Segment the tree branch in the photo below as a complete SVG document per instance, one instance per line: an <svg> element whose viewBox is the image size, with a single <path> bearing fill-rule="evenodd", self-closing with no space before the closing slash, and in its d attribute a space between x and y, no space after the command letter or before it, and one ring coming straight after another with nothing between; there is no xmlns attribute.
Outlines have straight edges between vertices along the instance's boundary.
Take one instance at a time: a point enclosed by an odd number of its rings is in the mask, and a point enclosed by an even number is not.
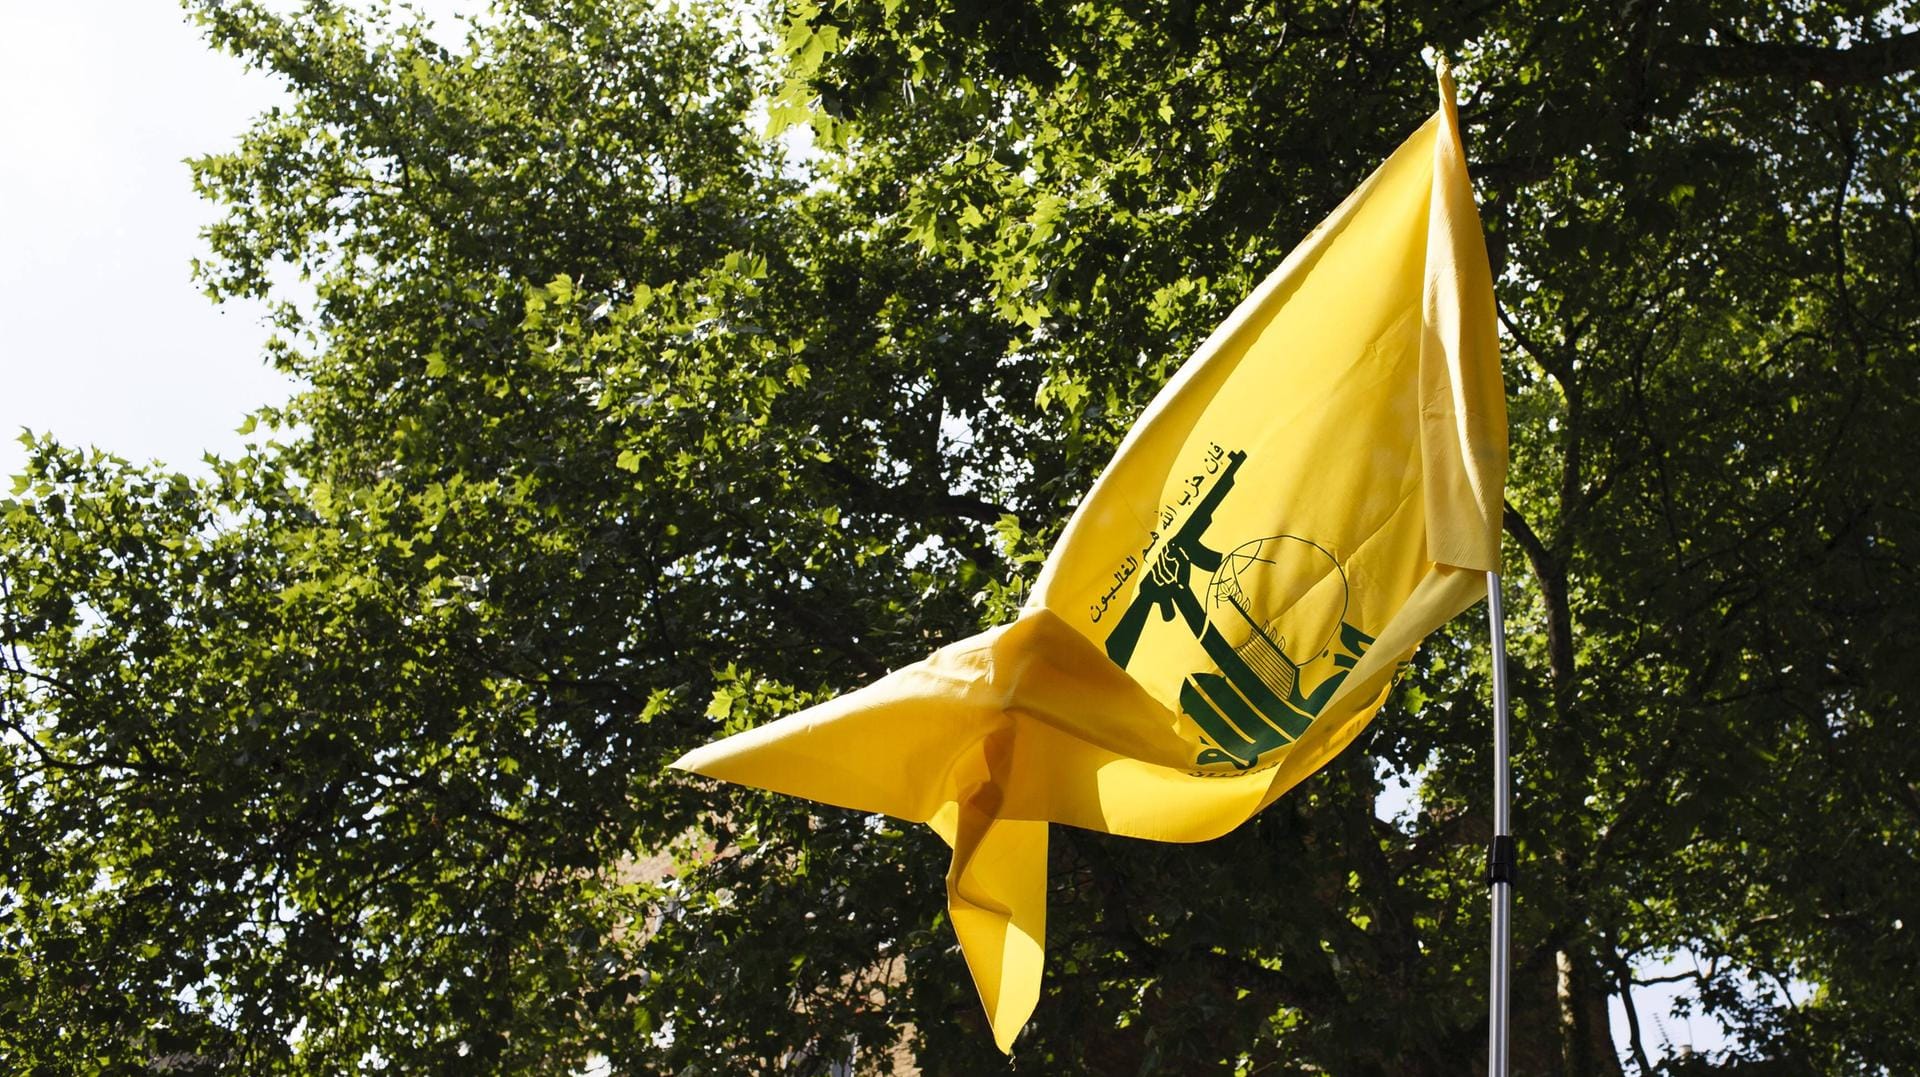
<svg viewBox="0 0 1920 1077"><path fill-rule="evenodd" d="M1614 978L1627 1020L1629 1045L1637 1067L1642 1077L1650 1077L1656 1072L1645 1050L1635 1002L1632 991L1634 986L1631 965L1620 952L1617 943L1609 936L1603 958Z"/></svg>
<svg viewBox="0 0 1920 1077"><path fill-rule="evenodd" d="M1709 45L1677 44L1662 50L1662 66L1697 78L1738 80L1771 77L1786 77L1802 81L1813 81L1832 87L1855 85L1882 80L1920 68L1920 30L1840 48L1781 42L1743 42Z"/></svg>
<svg viewBox="0 0 1920 1077"><path fill-rule="evenodd" d="M875 679L885 676L890 669L882 659L860 643L846 629L844 624L821 614L805 603L797 601L781 587L775 586L763 590L765 597L783 613L800 622L815 633L821 640L850 660L867 676Z"/></svg>
<svg viewBox="0 0 1920 1077"><path fill-rule="evenodd" d="M1523 515L1509 503L1505 503L1503 521L1504 530L1516 540L1541 588L1541 593L1548 610L1549 669L1557 697L1572 685L1574 666L1571 619L1564 562L1554 556Z"/></svg>
<svg viewBox="0 0 1920 1077"><path fill-rule="evenodd" d="M949 492L939 492L913 487L892 487L841 463L835 462L825 466L824 470L833 479L861 499L863 508L893 516L924 520L931 518L958 518L993 524L1003 516L1016 515L1008 507L977 497Z"/></svg>

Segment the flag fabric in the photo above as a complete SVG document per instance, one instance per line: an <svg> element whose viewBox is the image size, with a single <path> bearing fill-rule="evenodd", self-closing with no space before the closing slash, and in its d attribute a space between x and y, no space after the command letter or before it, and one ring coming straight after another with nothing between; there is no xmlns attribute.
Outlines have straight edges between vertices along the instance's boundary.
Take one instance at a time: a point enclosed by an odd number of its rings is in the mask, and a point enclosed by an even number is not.
<svg viewBox="0 0 1920 1077"><path fill-rule="evenodd" d="M1460 142L1452 81L1443 69L1439 108L1218 327L1147 408L1064 530L1017 620L951 645L856 692L690 752L674 765L699 774L930 825L954 850L947 879L951 919L1000 1048L1006 1052L1038 1001L1043 958L1049 823L1159 840L1199 842L1232 830L1352 742L1384 701L1392 676L1426 634L1478 600L1497 565L1507 451L1506 422L1489 266Z"/></svg>

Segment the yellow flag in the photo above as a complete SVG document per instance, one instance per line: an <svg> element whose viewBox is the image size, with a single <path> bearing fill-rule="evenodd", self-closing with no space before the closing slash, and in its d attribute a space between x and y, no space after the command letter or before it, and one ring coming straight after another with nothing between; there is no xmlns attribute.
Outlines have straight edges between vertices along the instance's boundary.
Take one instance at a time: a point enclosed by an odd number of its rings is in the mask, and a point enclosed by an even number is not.
<svg viewBox="0 0 1920 1077"><path fill-rule="evenodd" d="M1507 443L1490 273L1458 132L1451 78L1441 72L1441 106L1236 309L1157 395L1064 530L1018 619L948 647L857 692L690 752L675 765L704 775L929 824L954 848L947 881L952 921L1001 1050L1008 1050L1039 997L1045 917L1047 825L1051 822L1158 840L1201 841L1230 831L1347 746L1383 702L1392 676L1426 634L1480 598L1497 563Z"/></svg>

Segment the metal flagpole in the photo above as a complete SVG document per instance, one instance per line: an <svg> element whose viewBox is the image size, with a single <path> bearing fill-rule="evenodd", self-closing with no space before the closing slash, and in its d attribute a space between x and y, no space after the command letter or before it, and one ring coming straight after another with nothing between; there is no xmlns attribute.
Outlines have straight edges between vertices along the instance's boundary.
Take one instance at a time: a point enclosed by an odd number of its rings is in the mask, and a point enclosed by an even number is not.
<svg viewBox="0 0 1920 1077"><path fill-rule="evenodd" d="M1510 932L1511 894L1516 856L1510 829L1509 804L1510 793L1508 704L1504 623L1499 572L1488 572L1488 601L1492 664L1494 768L1493 836L1488 855L1487 875L1492 897L1492 932L1490 994L1489 1077L1509 1077Z"/></svg>

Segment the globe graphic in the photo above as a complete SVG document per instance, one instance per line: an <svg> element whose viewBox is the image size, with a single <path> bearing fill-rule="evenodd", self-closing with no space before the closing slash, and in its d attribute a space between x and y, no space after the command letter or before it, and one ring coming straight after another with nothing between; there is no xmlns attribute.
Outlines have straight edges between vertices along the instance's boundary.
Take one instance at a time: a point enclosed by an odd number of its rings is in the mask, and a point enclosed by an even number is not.
<svg viewBox="0 0 1920 1077"><path fill-rule="evenodd" d="M1210 624L1283 700L1294 690L1300 668L1328 650L1346 613L1348 595L1344 574L1332 553L1312 541L1292 535L1279 535L1243 543L1224 555L1206 588L1206 611Z"/></svg>

